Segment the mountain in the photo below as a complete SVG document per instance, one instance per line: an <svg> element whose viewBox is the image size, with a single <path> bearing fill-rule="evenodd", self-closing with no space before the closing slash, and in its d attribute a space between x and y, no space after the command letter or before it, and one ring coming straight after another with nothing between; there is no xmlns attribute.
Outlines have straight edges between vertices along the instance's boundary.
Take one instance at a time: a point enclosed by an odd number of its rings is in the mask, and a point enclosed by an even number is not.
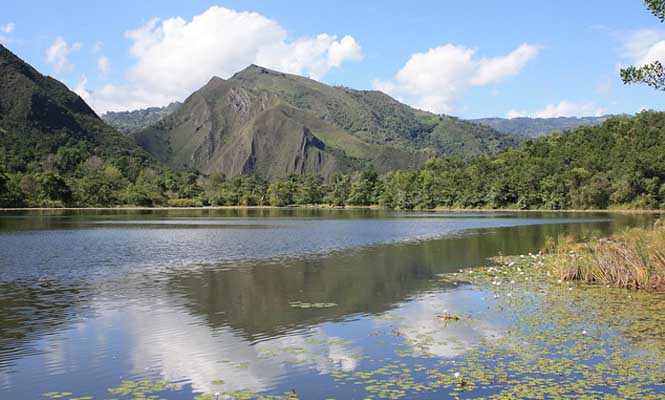
<svg viewBox="0 0 665 400"><path fill-rule="evenodd" d="M415 168L434 156L468 158L483 154L492 154L520 142L517 137L500 133L491 128L447 116L441 116L413 109L378 91L363 91L340 87L332 87L310 79L252 65L227 80L215 77L188 98L179 109L151 127L136 134L137 143L158 159L174 168L194 168L206 173L220 172L230 176L255 173L268 178L293 174L316 173L329 177L336 173L370 166L380 172L396 169Z"/></svg>
<svg viewBox="0 0 665 400"><path fill-rule="evenodd" d="M134 157L145 160L150 156L137 146L132 139L121 134L103 122L83 100L59 81L41 74L6 48L0 44L0 164L9 171L25 171L31 162L44 160L50 154L54 154L63 146L79 148L87 155L93 154L105 157Z"/></svg>
<svg viewBox="0 0 665 400"><path fill-rule="evenodd" d="M470 122L481 124L492 128L503 133L524 136L533 138L545 135L554 132L560 132L566 130L571 130L581 126L596 126L601 124L610 117L608 116L602 116L598 117L567 117L545 118L530 118L524 117L507 119L505 118L492 118L472 119Z"/></svg>
<svg viewBox="0 0 665 400"><path fill-rule="evenodd" d="M122 133L127 134L132 134L145 129L157 123L167 116L178 110L182 103L178 102L174 102L164 107L153 107L132 111L112 112L108 112L101 115L102 120Z"/></svg>

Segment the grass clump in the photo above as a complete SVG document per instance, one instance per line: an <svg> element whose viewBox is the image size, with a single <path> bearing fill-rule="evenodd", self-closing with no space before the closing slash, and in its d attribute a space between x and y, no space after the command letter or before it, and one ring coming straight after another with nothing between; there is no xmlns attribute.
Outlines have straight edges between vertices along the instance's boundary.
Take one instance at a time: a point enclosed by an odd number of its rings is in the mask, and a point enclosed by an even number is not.
<svg viewBox="0 0 665 400"><path fill-rule="evenodd" d="M657 291L665 291L665 224L659 220L652 228L644 229L635 228L624 231L608 238L599 238L579 243L575 243L568 238L560 238L557 243L551 246L550 251L554 256L551 263L553 270L563 281L578 281L630 289L639 289Z"/></svg>

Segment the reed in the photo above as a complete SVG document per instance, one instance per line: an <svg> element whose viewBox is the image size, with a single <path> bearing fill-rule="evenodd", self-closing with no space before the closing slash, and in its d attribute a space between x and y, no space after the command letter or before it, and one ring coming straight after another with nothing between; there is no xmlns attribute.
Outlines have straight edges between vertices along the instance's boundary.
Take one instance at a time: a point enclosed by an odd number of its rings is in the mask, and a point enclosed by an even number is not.
<svg viewBox="0 0 665 400"><path fill-rule="evenodd" d="M632 289L639 289L657 291L665 291L665 224L659 221L652 228L644 229L633 228L622 232L611 237L594 239L584 242L575 242L569 237L561 237L555 242L548 245L548 252L553 255L551 266L561 280L582 282Z"/></svg>

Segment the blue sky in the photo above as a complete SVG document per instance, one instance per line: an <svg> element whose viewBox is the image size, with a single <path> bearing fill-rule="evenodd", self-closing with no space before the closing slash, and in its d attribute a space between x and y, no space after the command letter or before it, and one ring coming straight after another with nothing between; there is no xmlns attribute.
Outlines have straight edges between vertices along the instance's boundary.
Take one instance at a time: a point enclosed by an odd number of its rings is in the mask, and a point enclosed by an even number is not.
<svg viewBox="0 0 665 400"><path fill-rule="evenodd" d="M581 115L607 113L634 113L643 108L663 110L665 94L639 85L624 86L618 78L617 66L665 57L665 28L638 0L596 1L478 1L474 2L432 1L406 2L401 1L325 2L299 1L130 1L98 2L66 1L8 2L0 15L0 41L41 71L59 79L78 92L99 112L109 109L129 109L181 100L215 74L225 78L251 62L313 77L327 83L362 89L378 88L414 106L465 117Z"/></svg>

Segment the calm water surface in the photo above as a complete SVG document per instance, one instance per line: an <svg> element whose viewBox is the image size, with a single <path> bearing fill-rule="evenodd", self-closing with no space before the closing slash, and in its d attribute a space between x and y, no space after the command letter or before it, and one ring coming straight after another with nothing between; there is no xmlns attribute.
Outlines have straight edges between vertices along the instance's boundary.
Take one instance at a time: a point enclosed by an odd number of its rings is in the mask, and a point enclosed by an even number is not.
<svg viewBox="0 0 665 400"><path fill-rule="evenodd" d="M645 215L472 213L396 213L369 211L277 210L185 210L169 211L0 212L0 399L39 399L44 392L67 391L100 399L111 398L107 390L129 379L164 379L177 383L178 390L162 397L185 400L201 393L236 391L280 393L296 388L301 398L364 398L363 388L342 387L333 380L336 373L353 371L387 359L396 349L430 328L436 315L450 304L469 308L481 300L468 291L437 280L438 275L481 264L494 255L536 252L547 238L564 232L582 236L608 232L628 226L649 224L653 218ZM445 360L462 356L477 340L502 333L505 322L491 321L472 328L440 332L437 343L445 343L446 335L461 338L452 345L433 346L428 351ZM383 329L399 329L388 341L372 340L372 334ZM401 319L400 328L389 327L391 318ZM330 303L323 307L307 307L313 303Z"/></svg>

